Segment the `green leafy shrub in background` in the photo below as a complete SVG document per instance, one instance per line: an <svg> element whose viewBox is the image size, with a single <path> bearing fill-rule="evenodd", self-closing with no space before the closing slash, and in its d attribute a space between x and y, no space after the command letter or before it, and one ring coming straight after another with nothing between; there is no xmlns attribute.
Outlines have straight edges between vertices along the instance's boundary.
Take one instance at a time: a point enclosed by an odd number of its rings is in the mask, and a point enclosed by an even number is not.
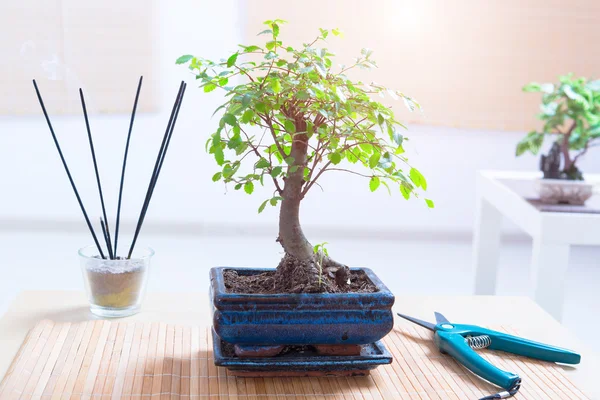
<svg viewBox="0 0 600 400"><path fill-rule="evenodd" d="M334 66L332 53L321 46L330 35L339 36L341 31L321 29L316 39L298 48L285 45L280 38L280 28L284 20L265 21L268 28L258 34L268 37L264 45L241 45L239 50L219 62L189 55L181 56L176 63L187 64L206 93L222 88L227 99L214 113L222 113L216 130L205 144L221 169L213 175L213 180L233 184L234 188L252 194L256 185L264 185L266 181L273 181L274 195L260 204L258 211L262 212L267 205L275 206L281 203L278 240L285 250L286 257L309 271L310 280L305 291L322 291L318 271L330 266L340 268L338 264L321 251L315 252L303 233L299 221L300 202L325 173L337 171L358 175L365 178L371 191L384 187L389 191L394 187L407 199L427 188L427 181L419 171L408 164L403 145L405 139L401 131L404 127L396 118L391 109L372 99L374 95L402 100L409 110L419 109L417 102L403 93L374 83L368 84L350 79L346 74L354 68L370 69L376 66L370 50L364 49L350 66ZM426 199L427 206L433 207L433 201Z"/></svg>
<svg viewBox="0 0 600 400"><path fill-rule="evenodd" d="M528 151L534 154L538 154L546 136L550 136L554 138L559 147L562 160L562 169L558 178L577 180L583 179L582 175L575 163L592 147L598 144L594 141L600 137L600 80L589 81L584 77L577 78L570 74L559 77L559 83L530 83L523 88L523 92L537 92L542 93L541 113L537 116L545 123L541 131L532 131L517 144L516 155L519 156Z"/></svg>

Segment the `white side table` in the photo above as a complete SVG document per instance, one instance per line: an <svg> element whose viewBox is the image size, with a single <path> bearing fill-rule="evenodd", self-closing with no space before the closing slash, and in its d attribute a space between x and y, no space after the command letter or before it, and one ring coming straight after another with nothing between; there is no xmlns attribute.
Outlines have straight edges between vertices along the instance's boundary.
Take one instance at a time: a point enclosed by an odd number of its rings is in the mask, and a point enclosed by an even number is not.
<svg viewBox="0 0 600 400"><path fill-rule="evenodd" d="M480 171L477 177L477 206L473 248L475 276L475 294L494 294L496 289L499 249L502 217L505 216L533 238L533 252L530 271L535 301L558 320L561 320L564 295L564 287L568 264L570 245L600 245L600 214L557 212L541 212L506 183L514 181L524 183L530 182L532 187L535 179L541 177L541 172ZM586 181L600 183L600 175L585 174Z"/></svg>

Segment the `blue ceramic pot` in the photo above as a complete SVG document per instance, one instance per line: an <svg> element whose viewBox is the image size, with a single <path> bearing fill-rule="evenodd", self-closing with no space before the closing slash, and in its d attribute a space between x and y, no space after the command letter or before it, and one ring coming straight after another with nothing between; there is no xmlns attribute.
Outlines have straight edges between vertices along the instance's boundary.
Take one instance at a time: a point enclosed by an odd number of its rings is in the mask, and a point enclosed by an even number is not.
<svg viewBox="0 0 600 400"><path fill-rule="evenodd" d="M362 271L379 290L375 293L305 294L245 294L227 293L224 283L223 271L233 269L241 275L249 275L275 270L263 268L258 269L219 267L211 269L211 299L213 307L213 328L220 338L227 342L237 344L269 345L280 344L292 345L321 344L369 344L379 340L393 329L393 316L391 308L394 303L394 296L369 268L352 268L353 271Z"/></svg>

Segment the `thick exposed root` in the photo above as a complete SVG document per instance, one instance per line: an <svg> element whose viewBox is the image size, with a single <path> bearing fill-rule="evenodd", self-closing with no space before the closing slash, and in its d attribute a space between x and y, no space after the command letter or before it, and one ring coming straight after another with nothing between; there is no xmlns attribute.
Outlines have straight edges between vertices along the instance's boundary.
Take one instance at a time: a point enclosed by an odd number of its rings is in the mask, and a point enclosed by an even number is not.
<svg viewBox="0 0 600 400"><path fill-rule="evenodd" d="M348 267L334 261L328 257L324 256L318 255L308 260L300 260L290 255L286 254L281 261L277 269L276 275L280 276L278 289L283 292L296 293L308 293L327 292L332 293L344 291L348 285L350 274Z"/></svg>
<svg viewBox="0 0 600 400"><path fill-rule="evenodd" d="M327 257L322 257L323 267L322 272L317 260L321 260L320 255L314 259L303 261L289 255L285 255L280 262L276 271L262 273L254 275L240 275L234 270L225 270L224 275L227 292L238 293L260 293L264 294L285 293L342 293L353 292L368 293L377 291L377 289L364 273L351 271L348 267Z"/></svg>

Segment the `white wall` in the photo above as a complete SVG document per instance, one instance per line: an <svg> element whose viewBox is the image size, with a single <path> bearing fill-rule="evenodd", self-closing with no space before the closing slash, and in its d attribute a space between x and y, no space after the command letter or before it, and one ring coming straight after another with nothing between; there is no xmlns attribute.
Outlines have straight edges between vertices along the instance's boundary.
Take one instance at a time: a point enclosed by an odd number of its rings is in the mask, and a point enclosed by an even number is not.
<svg viewBox="0 0 600 400"><path fill-rule="evenodd" d="M270 208L258 216L256 211L262 200L270 196L271 190L259 191L252 196L230 190L226 195L224 185L213 183L210 178L217 169L212 159L204 151L204 143L218 121L209 118L221 99L216 91L208 95L194 87L194 79L187 74L185 68L175 65L174 60L181 54L192 53L217 58L234 50L243 31L236 2L180 1L173 4L162 2L156 12L159 32L155 62L161 78L159 90L162 105L160 114L138 115L134 129L127 172L123 219L131 221L137 217L179 81L184 78L190 83L171 145L147 218L147 227L175 225L184 228L188 224L229 230L239 226L275 234L276 210ZM476 131L424 126L410 126L408 151L413 164L419 167L429 181L428 196L436 202L436 209L428 210L422 201L405 201L397 191L391 198L383 189L374 194L369 192L367 182L355 177L333 172L322 180L325 193L316 188L304 202L302 219L308 230L322 228L342 234L362 235L428 232L433 233L469 233L473 223L475 174L478 169L504 169L527 170L537 168L537 161L531 156L514 159L514 146L523 133ZM9 228L23 221L36 223L54 221L58 229L75 220L81 229L85 229L78 207L40 111L37 117L0 117L0 227ZM54 126L89 213L97 220L100 212L83 117L79 116L52 117ZM128 124L128 115L93 115L91 122L112 224L114 219L123 148ZM581 164L585 172L600 172L600 161L592 155ZM131 97L133 101L137 82L131 82ZM124 60L98 60L98 62L128 62ZM32 87L31 102L36 101Z"/></svg>

